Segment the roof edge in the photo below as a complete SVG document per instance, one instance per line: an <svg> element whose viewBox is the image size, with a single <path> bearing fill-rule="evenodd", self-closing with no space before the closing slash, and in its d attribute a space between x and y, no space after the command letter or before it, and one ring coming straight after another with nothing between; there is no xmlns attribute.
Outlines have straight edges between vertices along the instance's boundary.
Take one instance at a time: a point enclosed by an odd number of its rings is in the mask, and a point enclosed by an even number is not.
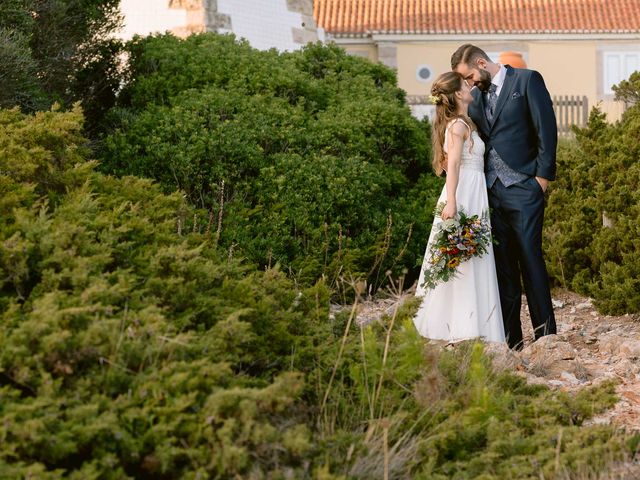
<svg viewBox="0 0 640 480"><path fill-rule="evenodd" d="M334 34L327 32L326 40L334 40L338 43L350 43L349 40L360 41L364 40L393 42L394 41L435 41L468 40L478 41L497 40L523 40L527 41L554 40L640 40L640 30L636 31L629 31L611 32L607 31L597 32L546 32L488 33L433 33L429 34L423 33L416 34L412 33L383 33L371 32L359 34Z"/></svg>

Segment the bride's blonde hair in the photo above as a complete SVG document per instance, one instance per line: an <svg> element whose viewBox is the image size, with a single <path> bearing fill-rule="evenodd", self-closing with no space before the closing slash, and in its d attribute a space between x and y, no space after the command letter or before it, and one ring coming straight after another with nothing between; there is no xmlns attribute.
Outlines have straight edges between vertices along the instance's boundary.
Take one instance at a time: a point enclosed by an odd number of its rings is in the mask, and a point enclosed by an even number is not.
<svg viewBox="0 0 640 480"><path fill-rule="evenodd" d="M435 119L433 125L433 158L432 165L435 173L439 176L443 173L447 160L447 155L444 149L445 133L447 125L456 118L461 118L473 129L474 127L468 119L457 112L457 106L455 93L462 89L464 78L460 73L453 71L442 73L432 84L430 100L436 105L436 110Z"/></svg>

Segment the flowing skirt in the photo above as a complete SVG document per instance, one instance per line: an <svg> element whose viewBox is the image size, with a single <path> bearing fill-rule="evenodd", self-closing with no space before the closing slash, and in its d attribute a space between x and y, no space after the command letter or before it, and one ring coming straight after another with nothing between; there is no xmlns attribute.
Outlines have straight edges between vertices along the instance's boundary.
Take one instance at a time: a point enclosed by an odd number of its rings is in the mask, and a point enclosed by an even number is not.
<svg viewBox="0 0 640 480"><path fill-rule="evenodd" d="M417 329L422 336L433 339L446 340L451 342L479 337L487 341L504 342L505 338L494 257L493 247L490 245L487 252L480 257L474 257L458 265L456 277L446 282L440 283L433 289L426 290L422 287L425 266L429 265L429 246L433 241L436 230L432 228L419 279L416 295L423 298L421 304L413 320ZM461 167L456 195L458 210L463 209L467 215L482 215L489 207L484 173L478 169ZM446 184L437 202L447 202ZM438 216L434 220L434 226L442 221Z"/></svg>

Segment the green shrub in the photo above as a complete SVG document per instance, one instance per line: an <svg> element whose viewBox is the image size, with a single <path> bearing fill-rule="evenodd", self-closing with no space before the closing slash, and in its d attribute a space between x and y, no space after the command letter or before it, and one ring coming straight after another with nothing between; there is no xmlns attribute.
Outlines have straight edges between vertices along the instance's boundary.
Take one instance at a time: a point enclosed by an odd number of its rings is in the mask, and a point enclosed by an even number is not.
<svg viewBox="0 0 640 480"><path fill-rule="evenodd" d="M37 64L31 56L27 39L21 32L0 28L0 62L4 67L4 71L0 78L0 108L9 108L18 106L28 111L33 111L46 106L45 95L37 80Z"/></svg>
<svg viewBox="0 0 640 480"><path fill-rule="evenodd" d="M183 40L167 35L138 39L131 43L131 80L122 93L119 107L112 112L114 132L104 140L102 170L120 175L131 174L157 179L166 193L181 189L193 205L210 213L219 244L263 268L278 264L299 282L308 285L323 276L334 286L341 275L363 276L377 288L384 280L387 269L396 275L406 268L416 277L430 227L432 206L442 183L429 172L429 124L413 119L391 69L349 56L336 46L313 45L294 53L261 52L229 35L201 34Z"/></svg>
<svg viewBox="0 0 640 480"><path fill-rule="evenodd" d="M119 0L4 0L0 5L0 63L3 67L0 77L0 108L20 107L23 111L30 112L49 108L56 102L70 109L74 102L81 102L86 116L86 129L95 134L106 111L114 105L116 93L122 81L119 65L119 56L122 50L122 43L114 38L113 33L120 29L122 18L119 12Z"/></svg>
<svg viewBox="0 0 640 480"><path fill-rule="evenodd" d="M212 242L198 233L177 234L176 219L188 208L179 194L165 195L151 181L128 177L117 179L93 172L94 163L84 161L81 114L50 112L27 118L16 111L0 111L0 185L2 197L0 321L0 405L2 450L0 464L0 477L40 476L82 478L170 478L202 472L222 476L258 469L277 470L279 463L294 464L306 453L309 441L304 419L288 410L302 393L305 372L313 362L314 342L306 335L327 309L327 292L321 285L301 291L275 269L260 273L219 256Z"/></svg>
<svg viewBox="0 0 640 480"><path fill-rule="evenodd" d="M640 195L637 188L640 178L640 148L636 140L640 130L640 106L628 108L621 121L615 124L606 123L604 115L594 108L587 128L576 130L576 139L560 146L558 158L559 179L552 186L546 218L544 241L550 273L558 283L594 298L599 309L605 313L617 314L640 311L640 248L638 219L640 215Z"/></svg>
<svg viewBox="0 0 640 480"><path fill-rule="evenodd" d="M94 171L95 163L86 160L80 112L43 112L29 118L16 111L0 111L0 279L0 478L155 479L188 478L382 478L388 453L390 478L550 478L556 473L597 472L632 452L638 438L626 439L609 427L580 427L584 420L615 402L612 383L586 390L575 397L532 385L510 374L494 372L480 345L464 344L449 353L426 345L410 322L417 303L407 303L392 315L361 329L347 311L329 315L329 289L321 282L303 289L274 267L263 272L228 258L227 251L218 249L212 233L197 233L198 216L177 192L166 196L154 182L129 176L114 178Z"/></svg>

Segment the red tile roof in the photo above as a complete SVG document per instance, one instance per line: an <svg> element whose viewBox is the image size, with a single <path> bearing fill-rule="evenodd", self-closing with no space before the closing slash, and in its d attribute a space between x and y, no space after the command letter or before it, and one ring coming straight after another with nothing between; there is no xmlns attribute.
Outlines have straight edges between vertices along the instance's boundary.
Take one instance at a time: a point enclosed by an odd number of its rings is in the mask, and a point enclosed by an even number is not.
<svg viewBox="0 0 640 480"><path fill-rule="evenodd" d="M328 33L336 36L361 35L376 33L440 34L528 33L640 33L640 0L314 0L314 14L317 24Z"/></svg>

